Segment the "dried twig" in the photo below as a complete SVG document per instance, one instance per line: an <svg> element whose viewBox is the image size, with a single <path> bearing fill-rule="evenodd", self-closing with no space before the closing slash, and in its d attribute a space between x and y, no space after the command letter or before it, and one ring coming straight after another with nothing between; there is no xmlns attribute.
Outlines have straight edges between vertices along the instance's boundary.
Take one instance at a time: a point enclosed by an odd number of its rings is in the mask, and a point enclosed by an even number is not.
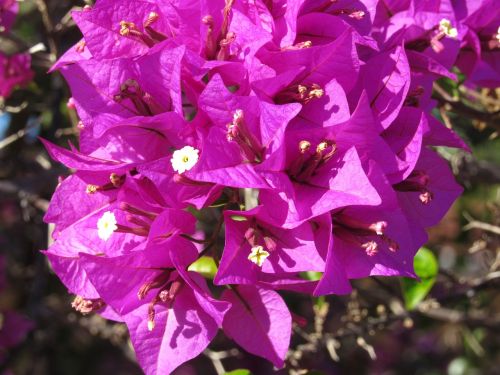
<svg viewBox="0 0 500 375"><path fill-rule="evenodd" d="M497 235L500 235L500 227L491 224L478 221L474 220L474 221L469 222L463 229L467 231L473 229L480 229L493 233Z"/></svg>

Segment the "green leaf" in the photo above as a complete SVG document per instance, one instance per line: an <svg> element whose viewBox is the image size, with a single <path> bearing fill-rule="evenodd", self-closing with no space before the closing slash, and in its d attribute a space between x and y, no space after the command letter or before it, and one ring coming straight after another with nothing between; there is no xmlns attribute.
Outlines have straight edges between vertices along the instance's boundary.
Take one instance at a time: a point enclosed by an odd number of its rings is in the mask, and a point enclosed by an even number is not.
<svg viewBox="0 0 500 375"><path fill-rule="evenodd" d="M209 279L213 279L217 271L217 266L213 258L208 256L202 256L189 266L188 271L192 271L196 272L200 274L204 277Z"/></svg>
<svg viewBox="0 0 500 375"><path fill-rule="evenodd" d="M317 308L321 309L325 304L326 303L326 299L325 296L318 296L320 297L313 298L314 305L318 307Z"/></svg>
<svg viewBox="0 0 500 375"><path fill-rule="evenodd" d="M435 283L438 270L438 262L432 251L426 248L421 248L414 258L414 266L415 272L420 279L420 281L412 279L406 278L402 280L402 287L406 308L409 310L413 310L429 293Z"/></svg>
<svg viewBox="0 0 500 375"><path fill-rule="evenodd" d="M226 373L223 375L251 375L251 372L249 370L245 369L238 369Z"/></svg>
<svg viewBox="0 0 500 375"><path fill-rule="evenodd" d="M320 280L323 274L321 272L307 271L305 272L301 272L300 275L303 279L312 281L316 281Z"/></svg>
<svg viewBox="0 0 500 375"><path fill-rule="evenodd" d="M230 216L231 219L235 221L247 221L248 219L247 217L238 215L234 215Z"/></svg>

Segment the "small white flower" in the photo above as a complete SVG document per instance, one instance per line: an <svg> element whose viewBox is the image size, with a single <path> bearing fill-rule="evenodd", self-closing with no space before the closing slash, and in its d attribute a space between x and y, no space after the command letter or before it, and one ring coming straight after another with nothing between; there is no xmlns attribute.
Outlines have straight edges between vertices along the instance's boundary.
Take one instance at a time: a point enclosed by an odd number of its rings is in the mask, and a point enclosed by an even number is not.
<svg viewBox="0 0 500 375"><path fill-rule="evenodd" d="M451 21L447 19L444 18L440 21L439 26L439 31L444 33L446 35L451 38L455 38L458 36L458 32L456 28L452 27Z"/></svg>
<svg viewBox="0 0 500 375"><path fill-rule="evenodd" d="M256 246L252 247L250 255L248 257L249 260L257 265L257 266L262 267L262 266L264 262L270 254L270 253L265 250L262 246Z"/></svg>
<svg viewBox="0 0 500 375"><path fill-rule="evenodd" d="M98 235L102 240L106 241L110 238L114 231L118 230L116 218L114 214L110 211L106 211L98 221L97 224L98 231Z"/></svg>
<svg viewBox="0 0 500 375"><path fill-rule="evenodd" d="M175 171L181 174L193 168L199 159L199 150L196 149L190 146L186 146L181 149L174 152L171 161L172 166Z"/></svg>

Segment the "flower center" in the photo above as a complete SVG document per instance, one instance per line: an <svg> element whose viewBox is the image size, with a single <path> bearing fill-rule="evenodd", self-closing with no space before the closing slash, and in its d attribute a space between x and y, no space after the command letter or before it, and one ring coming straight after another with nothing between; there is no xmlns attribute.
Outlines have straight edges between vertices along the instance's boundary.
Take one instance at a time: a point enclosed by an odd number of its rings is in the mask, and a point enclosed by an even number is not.
<svg viewBox="0 0 500 375"><path fill-rule="evenodd" d="M264 262L268 258L270 254L268 251L264 250L263 246L258 245L253 247L252 248L248 258L251 262L255 264L259 267L262 267Z"/></svg>
<svg viewBox="0 0 500 375"><path fill-rule="evenodd" d="M124 184L126 176L124 175L119 175L115 173L111 173L109 179L110 177L110 182L102 186L90 184L86 186L86 193L89 194L93 194L97 192L106 191L117 189L121 187Z"/></svg>
<svg viewBox="0 0 500 375"><path fill-rule="evenodd" d="M381 221L369 223L347 215L343 211L332 215L332 219L334 224L334 233L345 241L354 244L365 251L368 256L373 256L377 254L381 245L387 246L390 251L394 252L399 249L399 245L393 240L385 234L388 225L386 221Z"/></svg>
<svg viewBox="0 0 500 375"><path fill-rule="evenodd" d="M311 153L311 143L304 140L299 143L299 155L292 163L288 170L288 174L291 179L298 182L306 182L317 173L317 171L333 157L337 150L337 144L332 140L324 140L318 144L315 151Z"/></svg>
<svg viewBox="0 0 500 375"><path fill-rule="evenodd" d="M406 192L418 192L420 201L424 204L429 204L433 199L434 194L428 189L430 178L428 174L423 171L415 170L417 171L413 171L407 179L393 186L397 191Z"/></svg>
<svg viewBox="0 0 500 375"><path fill-rule="evenodd" d="M154 29L152 26L160 17L158 13L154 12L151 12L146 19L143 24L144 32L139 30L135 23L122 20L119 24L120 28L119 32L122 36L134 38L140 41L149 47L153 47L154 45L167 39L166 35Z"/></svg>
<svg viewBox="0 0 500 375"><path fill-rule="evenodd" d="M496 33L492 35L488 35L484 36L480 34L479 33L479 37L481 45L481 49L485 51L495 51L499 49L500 49L500 27L499 27Z"/></svg>
<svg viewBox="0 0 500 375"><path fill-rule="evenodd" d="M110 211L106 211L97 222L98 235L102 240L107 241L111 236L118 228L116 218L114 214Z"/></svg>
<svg viewBox="0 0 500 375"><path fill-rule="evenodd" d="M444 47L441 41L443 38L447 37L455 39L458 35L458 30L452 26L451 21L443 18L438 25L429 30L420 38L406 43L405 46L406 48L422 52L430 46L437 54L443 51Z"/></svg>
<svg viewBox="0 0 500 375"><path fill-rule="evenodd" d="M242 110L239 109L234 112L232 123L227 125L227 140L231 142L235 142L239 145L242 156L251 163L261 163L263 160L264 149L253 133L249 130L244 118L244 114Z"/></svg>
<svg viewBox="0 0 500 375"><path fill-rule="evenodd" d="M297 43L293 45L284 47L281 48L282 51L291 51L295 50L306 49L312 47L312 42L310 41L306 41L298 43Z"/></svg>
<svg viewBox="0 0 500 375"><path fill-rule="evenodd" d="M148 308L148 330L151 331L155 328L155 305L161 302L167 304L167 307L170 308L175 299L176 296L184 285L184 281L179 276L177 272L170 269L164 269L164 271L158 275L152 280L142 285L137 294L138 300L143 300L150 291L157 288L158 290L153 298L150 302Z"/></svg>
<svg viewBox="0 0 500 375"><path fill-rule="evenodd" d="M152 116L159 113L163 112L162 108L158 105L150 94L142 90L138 82L132 79L128 79L122 84L120 88L120 92L114 96L115 102L119 103L125 100L129 100L133 105L135 109L139 115L148 116Z"/></svg>
<svg viewBox="0 0 500 375"><path fill-rule="evenodd" d="M190 170L195 166L199 159L199 151L191 146L186 146L181 149L174 151L171 159L171 163L174 170L180 174Z"/></svg>
<svg viewBox="0 0 500 375"><path fill-rule="evenodd" d="M267 230L254 221L251 225L246 231L244 235L246 241L251 247L251 251L248 257L249 260L258 266L261 267L269 255L277 249L277 239Z"/></svg>
<svg viewBox="0 0 500 375"><path fill-rule="evenodd" d="M304 104L308 103L312 100L321 98L324 94L324 90L320 86L316 84L307 85L303 84L297 85L292 85L277 94L274 98L275 104L283 104L297 102Z"/></svg>
<svg viewBox="0 0 500 375"><path fill-rule="evenodd" d="M81 41L77 43L75 47L75 51L79 53L83 53L85 50L86 46L86 42L83 40L81 40Z"/></svg>
<svg viewBox="0 0 500 375"><path fill-rule="evenodd" d="M219 35L214 35L214 18L210 15L203 16L202 23L207 26L207 30L205 46L205 57L209 60L219 60L221 61L228 60L229 56L229 48L236 38L236 34L228 31L229 27L231 12L235 0L225 0L225 5L223 11L223 19L221 29Z"/></svg>
<svg viewBox="0 0 500 375"><path fill-rule="evenodd" d="M338 16L341 15L346 15L351 18L358 20L364 19L365 12L361 10L347 8L331 9L328 8L333 7L338 0L328 0L311 11L316 12L323 13L323 12Z"/></svg>
<svg viewBox="0 0 500 375"><path fill-rule="evenodd" d="M440 21L439 26L439 32L442 33L451 38L455 38L458 36L458 32L456 28L452 27L451 21L447 19L444 18Z"/></svg>
<svg viewBox="0 0 500 375"><path fill-rule="evenodd" d="M423 87L419 86L415 88L415 89L408 93L404 103L405 107L406 106L418 107L419 105L421 96L423 95L425 91Z"/></svg>

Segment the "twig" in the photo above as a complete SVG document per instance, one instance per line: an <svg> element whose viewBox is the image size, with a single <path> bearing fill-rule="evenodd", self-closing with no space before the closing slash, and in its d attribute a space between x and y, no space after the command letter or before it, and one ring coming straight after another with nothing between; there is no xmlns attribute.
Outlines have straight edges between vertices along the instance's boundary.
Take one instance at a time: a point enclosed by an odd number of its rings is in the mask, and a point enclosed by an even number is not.
<svg viewBox="0 0 500 375"><path fill-rule="evenodd" d="M476 220L466 212L463 213L464 217L470 222L462 228L466 231L473 229L481 229L495 234L500 235L500 227L487 223Z"/></svg>
<svg viewBox="0 0 500 375"><path fill-rule="evenodd" d="M500 101L497 99L492 98L484 95L474 90L472 90L467 87L463 85L462 85L458 88L461 93L473 97L478 100L487 105L498 106L500 106Z"/></svg>
<svg viewBox="0 0 500 375"><path fill-rule="evenodd" d="M481 111L477 109L471 107L465 104L458 98L453 97L448 94L438 83L434 83L433 87L435 93L439 95L434 95L437 100L443 105L449 105L455 113L467 116L471 118L480 120L486 123L486 125L500 132L500 111L491 112Z"/></svg>
<svg viewBox="0 0 500 375"><path fill-rule="evenodd" d="M489 316L486 312L481 311L463 312L456 310L442 307L438 307L427 310L423 309L417 309L418 313L433 319L455 324L462 323L469 325L493 328L498 329L500 328L500 315Z"/></svg>
<svg viewBox="0 0 500 375"><path fill-rule="evenodd" d="M10 113L16 114L21 112L28 107L28 102L24 101L26 102L22 102L20 105L16 106L4 106L0 105L0 114L4 113L2 112L4 111Z"/></svg>
<svg viewBox="0 0 500 375"><path fill-rule="evenodd" d="M470 221L463 229L467 231L473 229L480 229L493 233L497 235L500 235L500 227L491 224L478 221Z"/></svg>
<svg viewBox="0 0 500 375"><path fill-rule="evenodd" d="M0 181L0 192L3 194L10 194L17 195L20 200L25 200L32 204L36 208L44 212L46 212L50 203L46 199L41 198L36 194L31 193L23 189L9 181Z"/></svg>
<svg viewBox="0 0 500 375"><path fill-rule="evenodd" d="M26 135L27 131L26 129L22 129L0 141L0 150L1 150L18 140L22 138Z"/></svg>
<svg viewBox="0 0 500 375"><path fill-rule="evenodd" d="M36 0L36 4L39 11L42 17L42 21L47 32L48 41L49 47L52 57L54 61L58 55L57 45L53 37L54 27L48 11L47 5L45 0Z"/></svg>
<svg viewBox="0 0 500 375"><path fill-rule="evenodd" d="M215 352L208 349L207 349L202 353L206 356L211 360L218 375L223 375L227 372L226 371L223 365L222 360L227 358L234 357L238 356L240 353L238 349L233 349L226 351Z"/></svg>

